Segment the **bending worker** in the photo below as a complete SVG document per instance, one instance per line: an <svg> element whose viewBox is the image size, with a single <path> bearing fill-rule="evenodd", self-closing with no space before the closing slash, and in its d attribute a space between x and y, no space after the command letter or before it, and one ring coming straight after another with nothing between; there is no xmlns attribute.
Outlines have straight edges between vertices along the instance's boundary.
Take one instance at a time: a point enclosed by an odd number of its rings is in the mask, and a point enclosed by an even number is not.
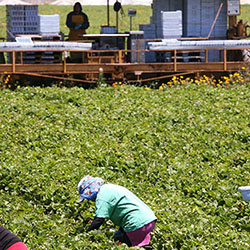
<svg viewBox="0 0 250 250"><path fill-rule="evenodd" d="M154 228L157 219L151 209L141 200L134 194L124 187L112 184L104 184L104 179L96 177L86 176L78 183L78 189L80 196L79 202L86 200L94 201L96 206L95 217L91 224L87 229L86 232L99 228L103 223L105 219L109 219L116 225L120 227L118 231L115 232L114 236L114 240L128 245L129 247L134 246L145 247L143 248L151 249L150 242L150 235Z"/></svg>
<svg viewBox="0 0 250 250"><path fill-rule="evenodd" d="M69 39L67 40L71 41L84 40L84 38L80 35L86 34L86 28L87 30L89 26L89 22L88 17L85 13L82 12L82 7L80 3L78 2L77 1L74 5L73 11L68 14L67 17L66 24L67 26L70 30L69 35ZM76 52L72 52L74 53L71 53L71 60L74 62L81 62L81 53Z"/></svg>

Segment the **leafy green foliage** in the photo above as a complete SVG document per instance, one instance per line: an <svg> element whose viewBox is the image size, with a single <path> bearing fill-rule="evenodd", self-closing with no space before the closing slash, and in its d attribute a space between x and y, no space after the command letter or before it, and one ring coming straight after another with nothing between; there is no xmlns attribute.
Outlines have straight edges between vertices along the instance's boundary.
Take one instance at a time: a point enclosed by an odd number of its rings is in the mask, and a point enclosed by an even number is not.
<svg viewBox="0 0 250 250"><path fill-rule="evenodd" d="M99 230L88 233L84 232L93 216L94 204L87 202L77 205L78 196L76 186L81 177L88 174L103 177L105 181L125 186L136 194L152 208L158 218L157 224L152 239L153 249L246 249L249 245L249 204L243 201L237 190L238 186L249 185L250 157L249 151L250 139L250 92L249 85L225 89L216 88L209 86L186 85L158 90L148 90L131 86L111 87L88 90L77 88L22 88L11 91L6 89L0 92L0 162L0 223L22 238L30 249L125 249L126 246L117 246L111 237L115 229L110 220Z"/></svg>

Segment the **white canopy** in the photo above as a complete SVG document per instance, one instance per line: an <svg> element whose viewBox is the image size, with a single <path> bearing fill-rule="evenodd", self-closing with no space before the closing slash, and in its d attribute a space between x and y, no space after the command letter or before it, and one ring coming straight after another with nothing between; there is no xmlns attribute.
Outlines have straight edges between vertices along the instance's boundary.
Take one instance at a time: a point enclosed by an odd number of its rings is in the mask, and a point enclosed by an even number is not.
<svg viewBox="0 0 250 250"><path fill-rule="evenodd" d="M30 3L20 0L0 0L0 4L1 6L10 5L30 5Z"/></svg>
<svg viewBox="0 0 250 250"><path fill-rule="evenodd" d="M150 6L153 0L118 0L122 5L146 5ZM82 0L78 1L84 6L89 5L98 5L96 6L103 5L107 5L107 0ZM50 3L53 5L71 5L73 6L77 0L56 0ZM109 0L109 5L113 5L116 1L116 0Z"/></svg>

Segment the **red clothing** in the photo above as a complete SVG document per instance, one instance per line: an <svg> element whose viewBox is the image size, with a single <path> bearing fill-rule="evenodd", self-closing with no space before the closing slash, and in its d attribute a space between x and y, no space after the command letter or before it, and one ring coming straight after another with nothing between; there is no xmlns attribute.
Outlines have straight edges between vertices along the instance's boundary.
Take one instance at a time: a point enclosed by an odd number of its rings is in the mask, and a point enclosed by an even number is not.
<svg viewBox="0 0 250 250"><path fill-rule="evenodd" d="M20 238L19 238L15 235L5 228L1 226L0 227L0 250L28 250L28 249L25 245L21 240Z"/></svg>
<svg viewBox="0 0 250 250"><path fill-rule="evenodd" d="M153 230L155 226L156 222L157 221L153 221L144 226L143 227L131 232L126 232L126 233L129 238L132 245L133 246L144 246L149 244L150 242L150 238L151 238L150 234Z"/></svg>
<svg viewBox="0 0 250 250"><path fill-rule="evenodd" d="M9 250L28 250L28 249L24 243L22 242L18 242L14 244L8 248L6 249Z"/></svg>

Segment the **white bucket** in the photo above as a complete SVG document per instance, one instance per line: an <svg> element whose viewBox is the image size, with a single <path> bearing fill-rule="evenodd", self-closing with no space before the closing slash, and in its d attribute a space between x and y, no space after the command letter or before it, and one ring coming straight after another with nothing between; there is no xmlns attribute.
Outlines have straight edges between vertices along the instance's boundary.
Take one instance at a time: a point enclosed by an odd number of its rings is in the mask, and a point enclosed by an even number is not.
<svg viewBox="0 0 250 250"><path fill-rule="evenodd" d="M250 200L250 186L241 186L243 187L239 187L238 190L240 192L241 192L243 199L244 200Z"/></svg>

